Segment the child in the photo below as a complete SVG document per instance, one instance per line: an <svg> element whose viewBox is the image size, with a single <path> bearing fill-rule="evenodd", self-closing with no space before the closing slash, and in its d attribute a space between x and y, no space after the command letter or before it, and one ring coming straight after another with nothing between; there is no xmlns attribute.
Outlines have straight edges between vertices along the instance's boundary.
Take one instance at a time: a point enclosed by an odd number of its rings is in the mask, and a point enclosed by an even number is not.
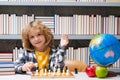
<svg viewBox="0 0 120 80"><path fill-rule="evenodd" d="M15 65L15 69L16 73L25 73L30 70L32 71L36 69L35 68L34 64L37 63L38 65L38 70L43 69L46 67L52 70L54 68L61 68L61 70L64 66L65 54L66 47L69 42L68 37L68 36L64 34L64 36L63 34L60 41L60 45L56 48L54 46L54 39L53 35L50 30L50 29L41 22L39 21L34 21L30 22L24 29L23 27L22 34L22 40L24 49L24 53L19 55L19 59L17 61L16 59Z"/></svg>

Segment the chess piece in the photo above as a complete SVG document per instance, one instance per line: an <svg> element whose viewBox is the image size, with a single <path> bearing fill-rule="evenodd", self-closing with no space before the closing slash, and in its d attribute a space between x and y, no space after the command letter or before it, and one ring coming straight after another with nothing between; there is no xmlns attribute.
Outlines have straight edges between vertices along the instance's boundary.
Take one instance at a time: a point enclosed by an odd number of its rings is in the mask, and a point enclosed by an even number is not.
<svg viewBox="0 0 120 80"><path fill-rule="evenodd" d="M40 76L43 76L44 72L43 68L42 70L41 68L39 72Z"/></svg>
<svg viewBox="0 0 120 80"><path fill-rule="evenodd" d="M66 65L65 69L65 73L68 69L68 68Z"/></svg>
<svg viewBox="0 0 120 80"><path fill-rule="evenodd" d="M62 75L63 77L65 74L65 70L63 68Z"/></svg>
<svg viewBox="0 0 120 80"><path fill-rule="evenodd" d="M69 76L69 69L67 69L66 72L66 76Z"/></svg>
<svg viewBox="0 0 120 80"><path fill-rule="evenodd" d="M52 74L51 73L51 70L48 70L48 75Z"/></svg>
<svg viewBox="0 0 120 80"><path fill-rule="evenodd" d="M52 75L54 76L56 73L56 69L57 68L53 67L53 71Z"/></svg>
<svg viewBox="0 0 120 80"><path fill-rule="evenodd" d="M75 75L76 74L78 74L78 69L76 67L74 70Z"/></svg>
<svg viewBox="0 0 120 80"><path fill-rule="evenodd" d="M34 63L34 66L37 67L38 67L38 63Z"/></svg>
<svg viewBox="0 0 120 80"><path fill-rule="evenodd" d="M39 73L38 67L38 63L34 63L35 70L38 70Z"/></svg>
<svg viewBox="0 0 120 80"><path fill-rule="evenodd" d="M35 72L35 76L38 76L39 74L37 69Z"/></svg>
<svg viewBox="0 0 120 80"><path fill-rule="evenodd" d="M47 73L47 68L45 68L44 70L44 74L46 77Z"/></svg>
<svg viewBox="0 0 120 80"><path fill-rule="evenodd" d="M59 67L57 70L57 75L60 76L61 75L61 71Z"/></svg>

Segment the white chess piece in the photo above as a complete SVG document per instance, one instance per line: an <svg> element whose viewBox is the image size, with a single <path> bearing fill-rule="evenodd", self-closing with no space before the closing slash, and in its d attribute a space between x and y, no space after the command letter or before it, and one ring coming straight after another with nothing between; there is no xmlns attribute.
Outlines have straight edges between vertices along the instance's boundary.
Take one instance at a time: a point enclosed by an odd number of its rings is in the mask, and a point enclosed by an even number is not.
<svg viewBox="0 0 120 80"><path fill-rule="evenodd" d="M45 67L44 72L45 77L47 74L47 69Z"/></svg>
<svg viewBox="0 0 120 80"><path fill-rule="evenodd" d="M69 76L69 69L67 69L66 72L66 76Z"/></svg>
<svg viewBox="0 0 120 80"><path fill-rule="evenodd" d="M54 76L56 73L56 68L54 66L52 75Z"/></svg>
<svg viewBox="0 0 120 80"><path fill-rule="evenodd" d="M65 74L65 70L63 68L62 75L63 77Z"/></svg>
<svg viewBox="0 0 120 80"><path fill-rule="evenodd" d="M60 76L61 74L60 68L58 68L57 71L57 75Z"/></svg>
<svg viewBox="0 0 120 80"><path fill-rule="evenodd" d="M48 75L52 74L51 73L51 70L48 70Z"/></svg>
<svg viewBox="0 0 120 80"><path fill-rule="evenodd" d="M36 70L35 75L36 76L38 76L39 75L38 70Z"/></svg>

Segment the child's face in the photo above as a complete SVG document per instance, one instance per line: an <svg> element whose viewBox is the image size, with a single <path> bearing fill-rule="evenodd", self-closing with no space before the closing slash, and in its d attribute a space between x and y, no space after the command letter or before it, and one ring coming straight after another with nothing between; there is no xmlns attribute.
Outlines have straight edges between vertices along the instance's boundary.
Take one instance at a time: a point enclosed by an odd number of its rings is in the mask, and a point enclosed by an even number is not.
<svg viewBox="0 0 120 80"><path fill-rule="evenodd" d="M44 43L45 45L45 36L40 33L38 29L33 29L33 27L30 31L29 36L29 40L32 45L33 45L36 50L43 51L45 46Z"/></svg>

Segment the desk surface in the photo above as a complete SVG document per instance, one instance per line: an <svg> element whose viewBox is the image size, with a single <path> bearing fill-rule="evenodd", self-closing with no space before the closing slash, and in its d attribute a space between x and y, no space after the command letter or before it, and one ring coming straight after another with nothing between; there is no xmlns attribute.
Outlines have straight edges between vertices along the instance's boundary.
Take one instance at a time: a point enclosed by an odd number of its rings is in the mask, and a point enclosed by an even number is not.
<svg viewBox="0 0 120 80"><path fill-rule="evenodd" d="M32 79L30 75L17 74L15 75L3 75L5 76L0 75L0 80L64 80L62 79L67 80L120 80L120 75L118 75L115 77L109 77L102 79L96 77L92 78L89 77L85 74L87 73L81 72L77 73L79 74L74 74L75 76L75 78L44 78L40 79L42 78L38 78L34 79L36 78Z"/></svg>

